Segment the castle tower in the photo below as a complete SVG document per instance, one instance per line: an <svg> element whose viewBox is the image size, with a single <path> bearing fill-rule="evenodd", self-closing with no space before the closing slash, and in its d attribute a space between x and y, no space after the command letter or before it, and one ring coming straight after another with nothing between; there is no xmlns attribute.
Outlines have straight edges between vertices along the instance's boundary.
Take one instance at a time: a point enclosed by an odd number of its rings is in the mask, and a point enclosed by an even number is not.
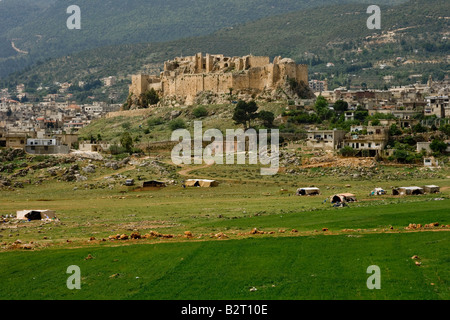
<svg viewBox="0 0 450 320"><path fill-rule="evenodd" d="M428 80L427 85L430 89L431 88L433 84L432 76L430 74Z"/></svg>

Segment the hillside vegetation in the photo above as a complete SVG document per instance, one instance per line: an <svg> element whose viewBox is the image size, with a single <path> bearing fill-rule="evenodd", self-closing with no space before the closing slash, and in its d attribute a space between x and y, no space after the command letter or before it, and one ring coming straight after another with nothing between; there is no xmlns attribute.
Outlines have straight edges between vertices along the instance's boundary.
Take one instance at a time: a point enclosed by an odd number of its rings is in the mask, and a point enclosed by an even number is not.
<svg viewBox="0 0 450 320"><path fill-rule="evenodd" d="M448 19L442 18L448 6L445 0L414 0L395 7L382 7L382 30L370 30L365 26L368 16L365 5L341 5L323 8L298 11L262 19L231 28L225 28L211 35L166 42L130 44L94 49L48 61L18 74L14 74L6 83L10 85L19 82L27 83L33 78L35 83L41 82L89 80L111 75L116 75L128 78L130 74L141 72L159 74L163 61L181 55L192 55L198 52L221 53L231 56L253 54L273 57L279 55L294 58L297 62L309 64L311 77L322 78L328 77L331 87L364 83L372 87L383 87L383 75L394 75L393 84L408 83L410 73L423 73L426 79L430 73L436 79L442 79L448 71L448 64L445 53L449 51L449 45L445 38L449 25ZM325 66L329 62L334 62L335 68L329 68ZM378 68L381 63L389 66L385 69ZM397 62L396 57L403 57L403 62ZM125 82L122 90L127 91Z"/></svg>
<svg viewBox="0 0 450 320"><path fill-rule="evenodd" d="M341 3L354 2L369 3L365 0L346 0L342 1L332 0L286 0L281 2L270 0L250 0L246 1L228 0L205 0L191 1L169 0L131 0L127 1L111 0L104 1L80 0L76 2L65 0L14 1L6 0L0 2L0 45L5 49L0 50L0 78L14 71L18 71L27 66L46 59L103 46L144 42L154 42L169 41L188 37L206 35L226 27L232 27L251 21L297 10ZM66 26L66 22L70 15L66 11L69 6L75 4L81 8L81 30L69 30ZM15 39L15 45L27 54L19 54L11 49L11 39ZM385 0L381 3L390 3Z"/></svg>

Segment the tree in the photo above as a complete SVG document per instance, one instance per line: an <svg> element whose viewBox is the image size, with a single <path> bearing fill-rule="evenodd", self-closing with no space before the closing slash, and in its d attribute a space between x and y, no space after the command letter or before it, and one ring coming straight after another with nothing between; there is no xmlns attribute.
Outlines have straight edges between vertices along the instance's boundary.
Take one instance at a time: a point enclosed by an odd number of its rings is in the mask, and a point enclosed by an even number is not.
<svg viewBox="0 0 450 320"><path fill-rule="evenodd" d="M298 82L294 79L289 77L288 81L290 88L299 98L304 99L311 99L315 97L314 93L313 92L310 88L308 84L303 81Z"/></svg>
<svg viewBox="0 0 450 320"><path fill-rule="evenodd" d="M263 111L265 110L258 112L258 118L262 120L265 127L269 128L273 126L273 122L275 118L273 113L269 111Z"/></svg>
<svg viewBox="0 0 450 320"><path fill-rule="evenodd" d="M333 106L334 110L340 114L347 111L348 109L348 103L345 101L341 100L337 100L334 104Z"/></svg>
<svg viewBox="0 0 450 320"><path fill-rule="evenodd" d="M402 133L401 129L398 128L396 124L392 124L389 130L389 134L390 136L394 136L401 135Z"/></svg>
<svg viewBox="0 0 450 320"><path fill-rule="evenodd" d="M414 125L412 129L413 129L413 132L420 133L422 133L427 132L427 128L426 128L419 123L415 125Z"/></svg>
<svg viewBox="0 0 450 320"><path fill-rule="evenodd" d="M251 120L255 119L258 115L257 112L258 108L257 103L253 101L247 102L240 100L237 104L234 111L232 119L234 120L236 124L242 124L244 127L244 129L251 127Z"/></svg>
<svg viewBox="0 0 450 320"><path fill-rule="evenodd" d="M430 149L434 152L440 154L445 152L447 148L447 143L444 142L436 139L435 139L431 142L430 147Z"/></svg>
<svg viewBox="0 0 450 320"><path fill-rule="evenodd" d="M340 151L339 151L342 156L347 157L351 157L355 155L356 153L356 152L353 147L348 146L346 146L342 148L341 147Z"/></svg>
<svg viewBox="0 0 450 320"><path fill-rule="evenodd" d="M362 106L358 105L356 110L354 114L355 121L356 120L360 120L358 121L364 122L369 115L369 114L368 110L365 110Z"/></svg>
<svg viewBox="0 0 450 320"><path fill-rule="evenodd" d="M408 152L405 150L398 150L398 149L394 151L393 156L394 159L398 161L396 162L404 163L409 161L407 161L408 157Z"/></svg>
<svg viewBox="0 0 450 320"><path fill-rule="evenodd" d="M318 96L314 106L316 113L319 117L320 119L325 120L327 117L329 113L328 105L328 101L322 96Z"/></svg>
<svg viewBox="0 0 450 320"><path fill-rule="evenodd" d="M446 124L446 125L441 127L440 130L448 136L450 136L450 124Z"/></svg>
<svg viewBox="0 0 450 320"><path fill-rule="evenodd" d="M144 108L148 108L149 106L157 104L159 101L159 97L156 91L152 88L151 89L144 92L145 93L140 94L138 103L140 107Z"/></svg>
<svg viewBox="0 0 450 320"><path fill-rule="evenodd" d="M130 153L132 152L133 144L133 140L129 132L127 131L125 131L122 135L120 139L120 142L122 146L126 151L126 152Z"/></svg>

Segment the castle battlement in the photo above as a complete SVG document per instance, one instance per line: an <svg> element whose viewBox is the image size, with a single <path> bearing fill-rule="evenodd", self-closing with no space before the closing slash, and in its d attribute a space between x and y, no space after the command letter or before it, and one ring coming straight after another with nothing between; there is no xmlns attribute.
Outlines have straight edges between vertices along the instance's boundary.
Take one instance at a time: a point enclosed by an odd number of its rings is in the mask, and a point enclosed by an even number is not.
<svg viewBox="0 0 450 320"><path fill-rule="evenodd" d="M293 59L276 57L271 64L269 57L261 56L228 57L221 55L203 54L199 53L194 56L178 57L164 63L164 70L159 76L141 75L133 75L130 93L137 97L142 93L152 88L156 90L162 97L175 96L182 98L189 104L199 92L209 91L218 94L243 91L257 93L267 90L273 90L284 85L289 78L301 82L308 83L308 70L306 65L297 65Z"/></svg>

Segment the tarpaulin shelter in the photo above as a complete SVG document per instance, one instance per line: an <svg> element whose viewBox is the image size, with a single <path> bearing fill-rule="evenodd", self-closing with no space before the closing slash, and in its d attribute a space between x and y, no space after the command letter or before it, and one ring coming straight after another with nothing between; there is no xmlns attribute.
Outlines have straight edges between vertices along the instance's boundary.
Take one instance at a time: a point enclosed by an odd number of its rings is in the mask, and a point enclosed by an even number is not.
<svg viewBox="0 0 450 320"><path fill-rule="evenodd" d="M50 210L24 210L20 211L17 211L16 219L27 220L43 220L52 219L56 218L56 215L54 211Z"/></svg>
<svg viewBox="0 0 450 320"><path fill-rule="evenodd" d="M340 203L349 202L353 202L357 201L355 195L350 193L344 193L342 194L338 194L334 195L330 198L330 202L333 203L342 202Z"/></svg>
<svg viewBox="0 0 450 320"><path fill-rule="evenodd" d="M386 191L382 188L375 188L375 189L371 191L371 195L385 195L386 193Z"/></svg>
<svg viewBox="0 0 450 320"><path fill-rule="evenodd" d="M394 188L393 191L393 195L415 195L424 194L424 189L416 186L411 186L413 187L404 187Z"/></svg>
<svg viewBox="0 0 450 320"><path fill-rule="evenodd" d="M435 185L426 185L428 186L424 186L423 188L426 193L439 193L440 191L440 187Z"/></svg>
<svg viewBox="0 0 450 320"><path fill-rule="evenodd" d="M304 188L298 188L296 194L297 195L301 196L308 195L319 195L320 193L320 189L315 187L308 187Z"/></svg>
<svg viewBox="0 0 450 320"><path fill-rule="evenodd" d="M153 181L145 181L143 184L143 188L154 187L166 187L166 184L164 182L152 180Z"/></svg>
<svg viewBox="0 0 450 320"><path fill-rule="evenodd" d="M185 181L185 185L189 187L214 187L218 186L218 182L216 180L200 179L189 179Z"/></svg>

